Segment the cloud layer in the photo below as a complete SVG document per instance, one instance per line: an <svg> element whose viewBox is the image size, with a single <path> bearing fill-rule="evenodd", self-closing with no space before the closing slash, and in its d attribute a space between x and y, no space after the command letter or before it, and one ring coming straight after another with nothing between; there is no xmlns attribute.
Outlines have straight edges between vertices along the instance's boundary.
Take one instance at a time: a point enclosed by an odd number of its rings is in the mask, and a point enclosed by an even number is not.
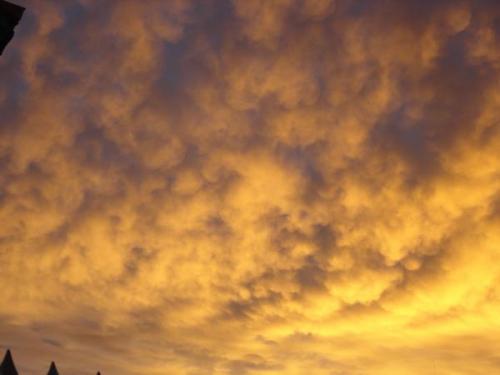
<svg viewBox="0 0 500 375"><path fill-rule="evenodd" d="M320 375L397 374L482 374L500 371L500 263L500 6L494 1L305 0L111 1L18 1L28 8L13 40L0 61L0 346L11 347L24 375L39 373L53 358L62 372L80 375L99 369L105 374Z"/></svg>

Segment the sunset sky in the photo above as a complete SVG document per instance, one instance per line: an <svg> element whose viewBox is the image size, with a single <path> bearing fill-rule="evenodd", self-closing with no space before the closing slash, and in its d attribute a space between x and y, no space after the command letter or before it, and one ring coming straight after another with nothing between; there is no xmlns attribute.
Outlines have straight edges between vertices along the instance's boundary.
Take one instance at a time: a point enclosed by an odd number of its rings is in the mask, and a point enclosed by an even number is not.
<svg viewBox="0 0 500 375"><path fill-rule="evenodd" d="M500 2L496 0L59 0L10 0L27 8L13 39L0 58L0 351L11 348L20 375L44 375L52 359L64 375L172 375L479 375L500 373Z"/></svg>

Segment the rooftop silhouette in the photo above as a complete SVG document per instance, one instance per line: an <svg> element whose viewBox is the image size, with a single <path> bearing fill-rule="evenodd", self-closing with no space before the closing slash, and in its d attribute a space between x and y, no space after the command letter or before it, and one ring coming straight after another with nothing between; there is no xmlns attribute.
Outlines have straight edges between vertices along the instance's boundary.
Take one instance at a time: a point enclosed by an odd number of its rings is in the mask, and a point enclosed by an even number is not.
<svg viewBox="0 0 500 375"><path fill-rule="evenodd" d="M8 2L4 0L0 0L0 55L2 54L6 46L10 42L14 35L14 29L21 19L24 12L25 8L12 3Z"/></svg>

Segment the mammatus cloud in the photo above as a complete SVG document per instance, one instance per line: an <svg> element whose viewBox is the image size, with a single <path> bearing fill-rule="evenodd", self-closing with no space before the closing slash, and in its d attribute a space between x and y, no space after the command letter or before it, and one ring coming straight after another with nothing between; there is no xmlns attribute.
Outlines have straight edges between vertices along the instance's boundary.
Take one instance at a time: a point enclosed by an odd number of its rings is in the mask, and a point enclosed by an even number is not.
<svg viewBox="0 0 500 375"><path fill-rule="evenodd" d="M99 367L103 374L336 374L485 374L499 371L500 299L500 134L499 119L500 8L495 1L351 1L347 0L205 1L18 1L28 9L12 44L0 60L0 299L0 345L14 349L20 371L27 375L41 372L49 359L55 359L62 373L82 374Z"/></svg>

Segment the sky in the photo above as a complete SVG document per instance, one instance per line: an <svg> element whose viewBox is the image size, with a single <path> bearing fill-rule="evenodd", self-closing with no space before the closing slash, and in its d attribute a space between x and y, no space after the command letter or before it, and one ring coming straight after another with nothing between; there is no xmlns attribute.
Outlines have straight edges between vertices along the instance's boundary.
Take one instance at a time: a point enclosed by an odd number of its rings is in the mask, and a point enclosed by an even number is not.
<svg viewBox="0 0 500 375"><path fill-rule="evenodd" d="M175 0L163 1L113 0L16 0L27 9L0 61L0 350L11 349L21 375L43 374L53 359L62 374L144 375L467 375L500 373L500 28L500 4L494 0Z"/></svg>

